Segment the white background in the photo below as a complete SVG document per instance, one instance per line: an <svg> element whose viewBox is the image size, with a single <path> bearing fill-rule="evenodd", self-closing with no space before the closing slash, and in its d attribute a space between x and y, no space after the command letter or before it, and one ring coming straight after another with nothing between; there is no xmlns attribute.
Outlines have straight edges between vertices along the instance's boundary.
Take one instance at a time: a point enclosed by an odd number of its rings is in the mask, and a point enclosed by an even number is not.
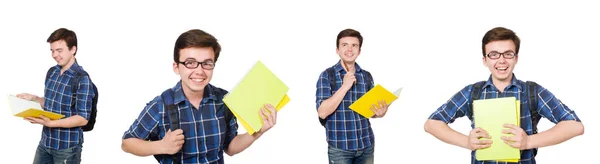
<svg viewBox="0 0 600 164"><path fill-rule="evenodd" d="M335 52L336 34L346 28L354 28L364 35L363 51L356 62L372 73L376 82L391 90L404 86L403 94L383 119L371 120L376 138L375 163L470 163L470 155L468 150L444 143L423 131L423 124L431 113L467 84L488 78L489 72L481 60L481 38L486 31L499 25L514 30L522 39L519 61L515 70L516 77L522 80L534 80L552 92L578 114L583 121L586 130L584 135L555 146L540 149L537 159L539 163L580 163L592 161L598 157L590 151L598 147L597 97L600 90L593 79L597 73L599 26L597 5L572 1L564 3L508 1L496 2L420 1L416 3L400 2L391 3L342 1L294 2L182 2L176 1L165 3L136 2L16 1L1 1L0 6L0 43L2 80L0 91L2 96L24 92L43 95L43 81L47 69L56 64L52 58L46 38L56 29L63 27L76 31L79 41L78 62L88 71L100 91L97 122L94 131L85 133L82 163L154 163L153 157L139 157L123 152L120 147L122 135L147 103L165 89L173 86L180 78L172 72L173 45L178 35L190 29L198 28L213 34L222 44L223 49L211 84L230 90L256 60L261 60L289 86L290 103L279 113L277 125L245 151L233 157L226 156L226 163L327 163L327 147L324 130L318 122L315 106L315 88L319 73L339 60ZM6 98L0 100L1 150L2 163L31 163L41 134L41 128L11 115ZM468 119L462 117L450 126L466 134L470 128ZM539 130L546 130L554 124L544 119L539 126Z"/></svg>

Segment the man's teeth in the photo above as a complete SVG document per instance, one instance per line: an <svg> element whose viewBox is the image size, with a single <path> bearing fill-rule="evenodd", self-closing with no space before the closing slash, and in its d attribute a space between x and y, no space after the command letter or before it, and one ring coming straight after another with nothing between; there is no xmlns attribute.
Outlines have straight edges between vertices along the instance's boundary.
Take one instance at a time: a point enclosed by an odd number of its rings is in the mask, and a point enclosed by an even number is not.
<svg viewBox="0 0 600 164"><path fill-rule="evenodd" d="M190 79L193 81L198 82L202 82L204 80L202 79Z"/></svg>
<svg viewBox="0 0 600 164"><path fill-rule="evenodd" d="M499 70L503 71L508 69L508 67L504 67L502 68L497 68L497 70Z"/></svg>

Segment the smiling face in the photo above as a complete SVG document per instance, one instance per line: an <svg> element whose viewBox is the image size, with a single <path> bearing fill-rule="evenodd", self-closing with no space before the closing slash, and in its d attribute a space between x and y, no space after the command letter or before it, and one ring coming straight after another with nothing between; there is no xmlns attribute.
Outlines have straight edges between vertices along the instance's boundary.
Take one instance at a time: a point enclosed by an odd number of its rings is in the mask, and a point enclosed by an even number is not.
<svg viewBox="0 0 600 164"><path fill-rule="evenodd" d="M179 56L179 62L186 62L184 63L180 63L174 62L173 65L174 72L181 77L182 86L184 93L193 94L202 94L205 88L209 83L211 79L213 74L213 69L210 67L214 67L215 55L214 50L210 47L192 47L188 48L180 49ZM202 64L194 63L196 62L202 62ZM211 66L206 63L212 63L212 66ZM198 66L195 69L194 66Z"/></svg>
<svg viewBox="0 0 600 164"><path fill-rule="evenodd" d="M71 48L69 48L64 40L60 40L50 43L51 53L52 51L52 58L56 61L58 65L64 68L67 68L74 63L75 58L74 55L77 49L78 48L74 46Z"/></svg>
<svg viewBox="0 0 600 164"><path fill-rule="evenodd" d="M344 37L339 40L339 44L337 50L336 48L337 53L343 61L347 63L351 63L355 62L357 58L360 54L360 42L358 38L354 37Z"/></svg>
<svg viewBox="0 0 600 164"><path fill-rule="evenodd" d="M485 45L485 50L486 56L483 57L483 63L490 71L492 75L492 80L499 82L510 82L512 79L514 67L515 67L518 61L518 57L515 44L512 40L499 40L497 41L492 41Z"/></svg>

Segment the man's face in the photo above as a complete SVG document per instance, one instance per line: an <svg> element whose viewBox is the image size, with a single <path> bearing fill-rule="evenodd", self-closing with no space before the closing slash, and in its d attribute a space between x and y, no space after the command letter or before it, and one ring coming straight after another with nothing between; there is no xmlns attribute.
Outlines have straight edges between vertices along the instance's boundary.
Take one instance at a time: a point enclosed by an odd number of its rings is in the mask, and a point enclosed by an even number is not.
<svg viewBox="0 0 600 164"><path fill-rule="evenodd" d="M63 67L67 65L72 60L74 60L74 55L76 51L77 47L73 45L72 49L68 49L66 42L63 40L60 40L50 43L52 55L53 59L56 61L59 66Z"/></svg>
<svg viewBox="0 0 600 164"><path fill-rule="evenodd" d="M336 48L337 53L344 62L355 62L356 58L359 56L360 52L360 43L358 38L354 37L343 37L339 40L339 44L337 50Z"/></svg>
<svg viewBox="0 0 600 164"><path fill-rule="evenodd" d="M173 63L173 69L176 74L180 75L182 83L182 87L186 93L190 93L197 92L202 93L210 81L212 77L214 65L215 57L214 50L210 47L191 47L189 48L185 48L180 50L179 62L185 62L184 64L178 63ZM202 62L202 64L198 64L197 62Z"/></svg>
<svg viewBox="0 0 600 164"><path fill-rule="evenodd" d="M493 80L500 81L509 81L512 79L512 75L514 68L517 63L518 59L518 55L516 53L515 43L511 40L501 40L499 41L492 41L485 45L486 57L483 57L483 61L484 65L488 67L492 75Z"/></svg>

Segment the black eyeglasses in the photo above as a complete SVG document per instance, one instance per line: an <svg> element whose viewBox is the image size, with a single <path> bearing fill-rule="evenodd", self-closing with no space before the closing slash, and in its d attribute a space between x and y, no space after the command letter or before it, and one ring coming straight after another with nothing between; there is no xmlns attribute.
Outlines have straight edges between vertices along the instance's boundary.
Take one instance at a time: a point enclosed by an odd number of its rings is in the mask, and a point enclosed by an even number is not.
<svg viewBox="0 0 600 164"><path fill-rule="evenodd" d="M502 53L496 52L491 52L487 54L487 57L491 59L499 59L501 55L502 56L506 59L510 59L514 58L517 54L515 52L510 51Z"/></svg>
<svg viewBox="0 0 600 164"><path fill-rule="evenodd" d="M215 65L216 64L212 61L208 61L200 62L193 60L188 60L186 61L180 62L176 62L179 64L183 64L186 68L191 69L195 69L199 67L197 66L202 66L200 67L207 70L211 70L214 69Z"/></svg>

